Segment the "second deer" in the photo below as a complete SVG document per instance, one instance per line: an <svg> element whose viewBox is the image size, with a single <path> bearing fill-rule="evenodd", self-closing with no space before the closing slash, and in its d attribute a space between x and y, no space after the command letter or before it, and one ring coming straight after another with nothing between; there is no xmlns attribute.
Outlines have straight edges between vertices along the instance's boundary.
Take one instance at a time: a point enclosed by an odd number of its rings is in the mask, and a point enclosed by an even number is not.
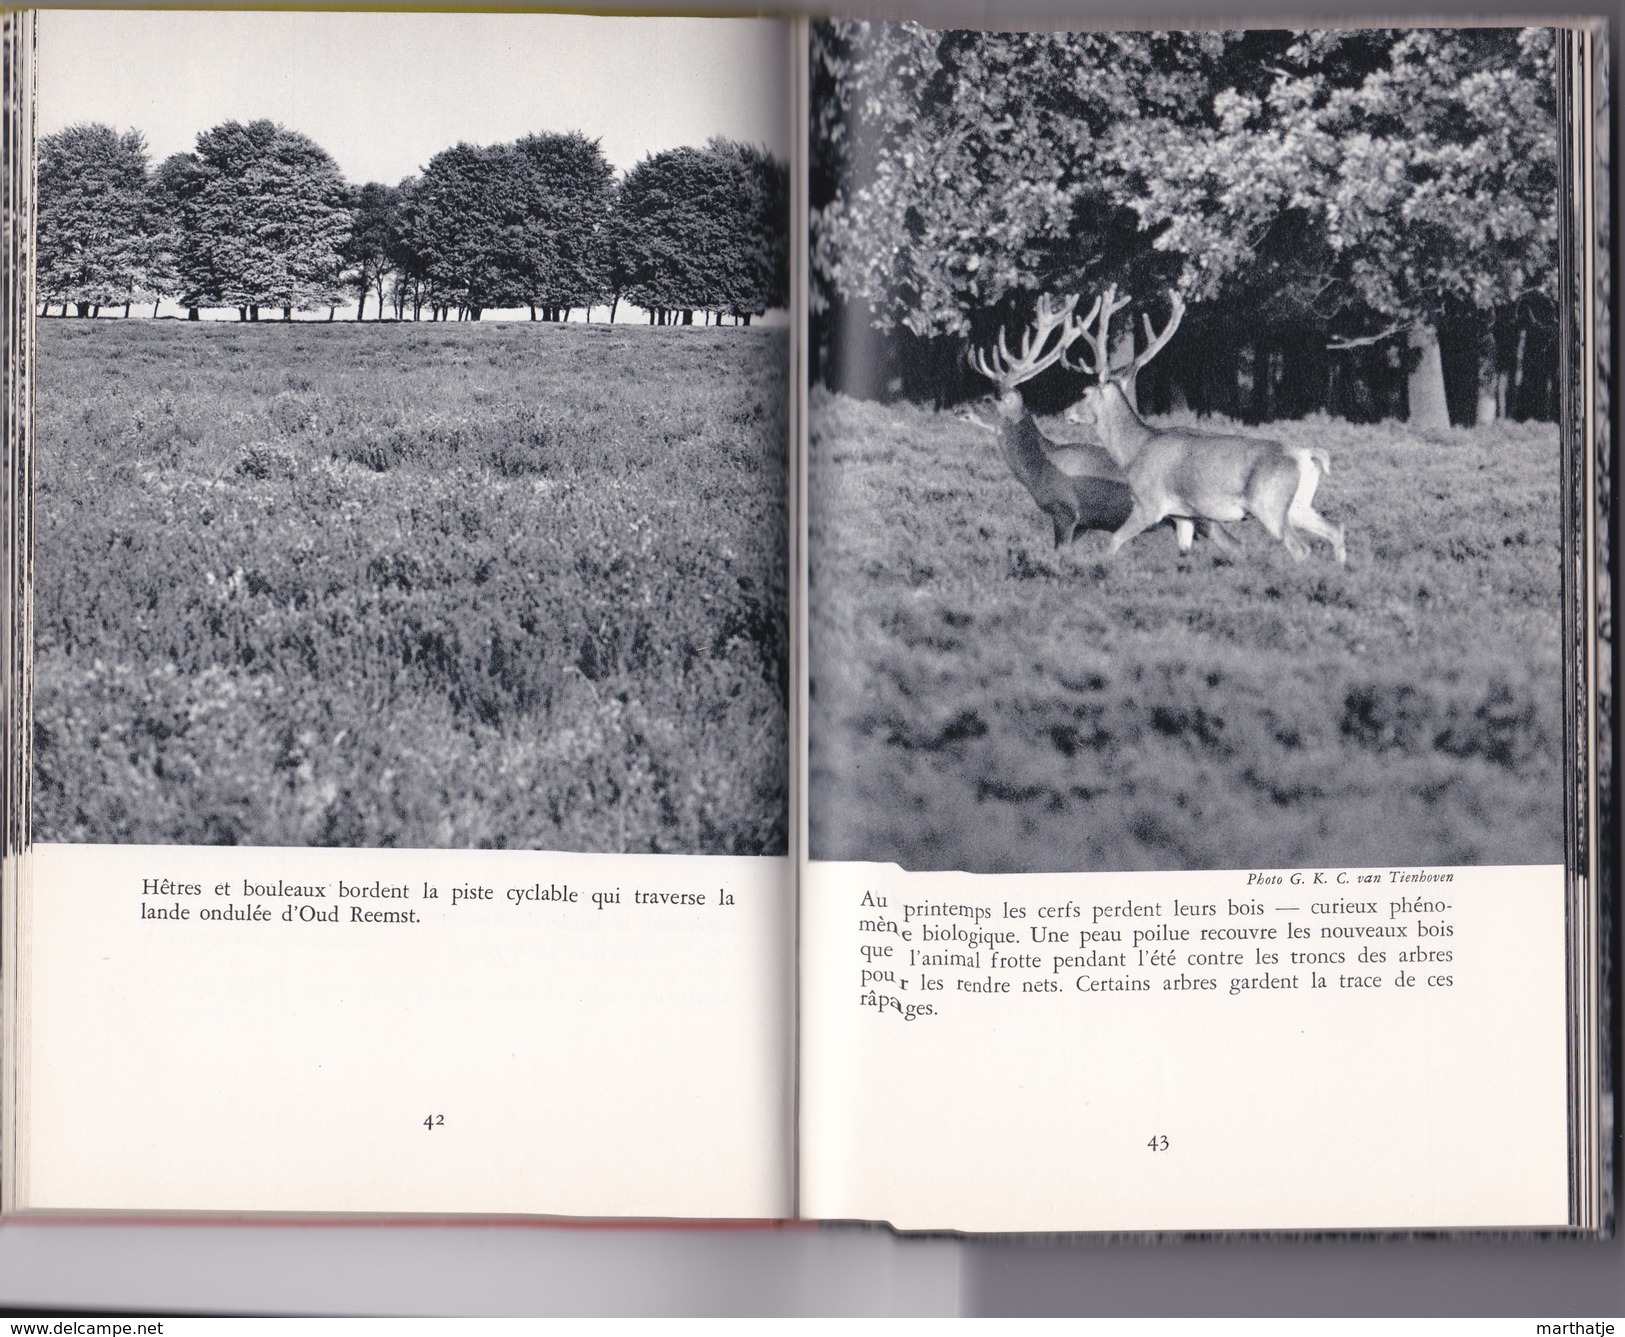
<svg viewBox="0 0 1625 1337"><path fill-rule="evenodd" d="M1330 457L1324 450L1235 435L1208 434L1187 429L1153 429L1140 418L1123 388L1122 379L1137 372L1162 348L1177 329L1185 309L1180 295L1171 292L1172 316L1159 335L1145 317L1146 350L1116 365L1111 362L1109 328L1111 316L1127 305L1112 286L1084 322L1083 339L1093 349L1093 360L1061 361L1070 369L1095 375L1097 381L1065 417L1092 431L1122 470L1135 497L1130 516L1114 532L1109 549L1113 554L1137 534L1171 516L1231 522L1252 516L1299 561L1310 553L1305 533L1329 542L1338 563L1347 562L1344 529L1316 513L1312 503L1322 476L1330 471Z"/></svg>

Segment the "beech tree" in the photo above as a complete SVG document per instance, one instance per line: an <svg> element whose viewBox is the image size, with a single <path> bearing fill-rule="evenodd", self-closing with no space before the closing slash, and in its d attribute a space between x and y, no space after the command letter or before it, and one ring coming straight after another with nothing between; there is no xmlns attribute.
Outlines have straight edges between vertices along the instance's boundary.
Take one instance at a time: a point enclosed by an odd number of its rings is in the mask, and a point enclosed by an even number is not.
<svg viewBox="0 0 1625 1337"><path fill-rule="evenodd" d="M1550 32L1476 29L1322 33L1016 34L929 31L915 25L844 22L814 24L810 271L817 352L874 327L884 356L926 370L939 399L962 373L962 348L1028 318L1036 292L1098 291L1111 282L1136 297L1136 314L1164 306L1171 286L1192 301L1181 335L1147 372L1176 403L1188 384L1208 406L1251 417L1323 406L1345 367L1367 381L1387 377L1379 353L1412 368L1409 407L1420 421L1443 422L1445 371L1466 361L1466 387L1450 391L1458 422L1507 399L1508 368L1550 312L1555 270L1555 126ZM882 357L842 356L840 365L876 366ZM1328 354L1328 344L1388 344Z"/></svg>
<svg viewBox="0 0 1625 1337"><path fill-rule="evenodd" d="M524 165L511 145L484 147L461 143L435 155L412 185L400 213L401 245L431 296L435 317L445 319L455 307L460 315L478 321L486 308L525 305L527 284L524 269L523 201L527 194Z"/></svg>
<svg viewBox="0 0 1625 1337"><path fill-rule="evenodd" d="M383 320L386 282L394 266L397 225L397 192L392 188L379 182L370 182L351 193L352 219L350 234L340 249L350 282L357 295L356 321L364 320L368 294L377 294L377 319Z"/></svg>
<svg viewBox="0 0 1625 1337"><path fill-rule="evenodd" d="M712 141L719 151L734 154L745 184L741 245L743 252L740 280L728 312L745 323L771 309L789 306L789 237L790 191L788 164L755 146L719 140Z"/></svg>
<svg viewBox="0 0 1625 1337"><path fill-rule="evenodd" d="M265 119L245 124L230 120L199 135L195 151L165 163L166 185L180 209L182 232L178 264L185 306L238 306L240 319L257 320L262 306L281 307L286 320L294 309L330 305L344 296L342 251L352 231L347 188L332 158L309 138Z"/></svg>
<svg viewBox="0 0 1625 1337"><path fill-rule="evenodd" d="M104 125L88 124L70 127L40 140L38 154L37 286L43 303L75 304L79 316L93 315L101 306L122 305L127 315L131 301L153 296L155 273L152 230L154 219L148 195L148 157L144 137L134 129L121 134Z"/></svg>
<svg viewBox="0 0 1625 1337"><path fill-rule="evenodd" d="M1201 68L1224 46L1224 34L1041 34L932 31L913 24L848 23L820 25L814 56L836 109L823 133L840 146L839 176L813 214L814 278L827 294L868 303L880 328L905 327L917 335L968 333L973 312L998 306L1010 293L1052 291L1087 275L1105 283L1142 248L1135 219L1123 216L1101 147L1114 126L1149 113L1171 114L1202 96Z"/></svg>
<svg viewBox="0 0 1625 1337"><path fill-rule="evenodd" d="M890 340L921 348L931 391L940 399L959 377L966 338L990 339L1000 326L1027 319L1037 293L1099 288L1113 281L1129 291L1159 294L1178 265L1157 254L1118 194L1103 147L1114 125L1146 114L1185 115L1200 103L1206 69L1225 49L1223 34L1041 34L932 31L917 25L849 21L814 25L813 78L820 88L821 124L814 139L830 146L814 156L810 271L815 311L854 307Z"/></svg>
<svg viewBox="0 0 1625 1337"><path fill-rule="evenodd" d="M610 298L609 237L614 201L614 170L604 156L599 142L579 133L555 134L526 135L513 146L520 189L514 222L520 239L519 269L532 320L540 307L545 320L562 320L573 306L589 307Z"/></svg>
<svg viewBox="0 0 1625 1337"><path fill-rule="evenodd" d="M1441 339L1466 338L1472 385L1457 395L1456 420L1469 422L1497 409L1495 321L1556 297L1556 124L1551 31L1473 29L1299 34L1273 66L1273 83L1261 94L1221 87L1209 123L1194 125L1157 121L1121 126L1111 149L1135 187L1126 197L1162 249L1184 256L1182 283L1197 299L1229 300L1236 282L1259 268L1260 246L1283 234L1296 238L1298 253L1319 258L1313 294L1322 328L1347 347L1396 338L1409 345L1411 420L1433 427L1449 423Z"/></svg>
<svg viewBox="0 0 1625 1337"><path fill-rule="evenodd" d="M679 318L687 325L696 310L731 315L745 323L770 307L788 301L788 169L762 151L719 138L702 148L685 147L650 155L634 167L621 184L616 216L616 259L625 296L649 312L653 323Z"/></svg>

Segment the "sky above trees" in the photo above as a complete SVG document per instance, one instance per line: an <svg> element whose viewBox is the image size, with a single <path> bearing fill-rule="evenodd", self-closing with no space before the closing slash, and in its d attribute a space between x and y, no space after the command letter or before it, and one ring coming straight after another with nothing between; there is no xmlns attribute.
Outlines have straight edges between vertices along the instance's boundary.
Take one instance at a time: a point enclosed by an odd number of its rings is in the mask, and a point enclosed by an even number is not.
<svg viewBox="0 0 1625 1337"><path fill-rule="evenodd" d="M420 170L434 154L457 142L493 143L544 130L579 131L599 141L610 164L623 173L648 154L721 137L765 147L784 160L789 155L789 38L786 24L738 19L596 18L557 15L171 12L50 10L40 15L40 135L89 121L143 130L153 161L193 149L199 131L223 121L267 118L306 134L327 149L349 181L397 181Z"/></svg>

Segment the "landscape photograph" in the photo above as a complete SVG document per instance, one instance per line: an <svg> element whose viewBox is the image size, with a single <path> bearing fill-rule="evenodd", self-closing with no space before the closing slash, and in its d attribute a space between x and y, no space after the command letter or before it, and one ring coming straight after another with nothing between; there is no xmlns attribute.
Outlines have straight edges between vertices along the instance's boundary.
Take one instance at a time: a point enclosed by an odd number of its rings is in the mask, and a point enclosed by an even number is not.
<svg viewBox="0 0 1625 1337"><path fill-rule="evenodd" d="M982 873L1560 863L1564 854L1561 436L1559 432L1557 129L1552 31L1505 28L1123 33L977 33L901 23L829 21L812 25L809 296L810 856Z"/></svg>
<svg viewBox="0 0 1625 1337"><path fill-rule="evenodd" d="M788 117L786 28L767 22L498 15L52 13L40 17L33 832L37 841L550 849L613 853L784 854L787 836ZM433 64L443 91L428 98L397 71ZM140 77L141 52L165 64L165 81Z"/></svg>

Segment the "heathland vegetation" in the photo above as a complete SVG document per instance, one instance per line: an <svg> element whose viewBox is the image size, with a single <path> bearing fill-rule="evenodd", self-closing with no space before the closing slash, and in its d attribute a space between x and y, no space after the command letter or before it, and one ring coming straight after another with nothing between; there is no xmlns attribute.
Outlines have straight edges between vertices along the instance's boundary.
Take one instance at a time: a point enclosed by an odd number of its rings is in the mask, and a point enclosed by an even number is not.
<svg viewBox="0 0 1625 1337"><path fill-rule="evenodd" d="M786 343L782 330L692 330L674 338L622 325L384 326L55 321L41 325L38 394L34 835L41 840L520 848L782 854L786 839Z"/></svg>

